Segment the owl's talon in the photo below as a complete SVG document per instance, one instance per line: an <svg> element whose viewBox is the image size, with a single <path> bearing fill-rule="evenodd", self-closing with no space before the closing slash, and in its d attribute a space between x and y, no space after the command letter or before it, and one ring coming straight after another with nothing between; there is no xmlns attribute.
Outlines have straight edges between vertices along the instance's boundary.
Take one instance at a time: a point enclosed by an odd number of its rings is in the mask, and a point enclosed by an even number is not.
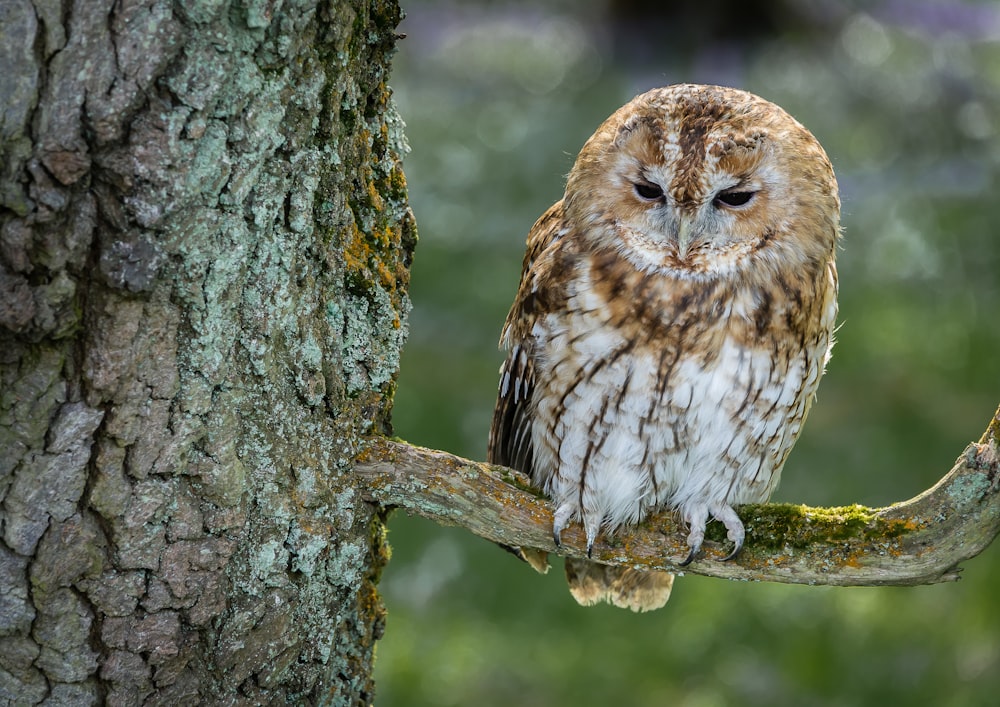
<svg viewBox="0 0 1000 707"><path fill-rule="evenodd" d="M735 543L733 550L726 556L721 561L726 562L733 560L738 556L742 549L743 545L743 541L741 540Z"/></svg>
<svg viewBox="0 0 1000 707"><path fill-rule="evenodd" d="M704 540L705 530L709 512L707 506L696 506L685 513L685 519L690 529L687 539L687 544L690 549L689 553L685 560L678 565L681 567L686 567L695 559L701 548Z"/></svg>
<svg viewBox="0 0 1000 707"><path fill-rule="evenodd" d="M569 524L573 512L573 508L567 504L563 504L555 509L552 532L552 536L555 545L558 549L562 547L561 538L561 532Z"/></svg>
<svg viewBox="0 0 1000 707"><path fill-rule="evenodd" d="M680 567L685 567L691 564L695 558L700 549L700 545L699 547L692 547L690 551L685 560L684 560L677 565Z"/></svg>
<svg viewBox="0 0 1000 707"><path fill-rule="evenodd" d="M694 561L701 549L704 537L704 526L696 530L693 529L689 535L687 543L690 548L690 551L685 560L678 565L682 567L686 567Z"/></svg>
<svg viewBox="0 0 1000 707"><path fill-rule="evenodd" d="M709 508L714 518L723 523L727 530L727 538L734 543L734 547L732 551L722 559L723 562L732 560L739 554L743 546L745 538L745 529L742 521L731 506L723 504L719 504Z"/></svg>

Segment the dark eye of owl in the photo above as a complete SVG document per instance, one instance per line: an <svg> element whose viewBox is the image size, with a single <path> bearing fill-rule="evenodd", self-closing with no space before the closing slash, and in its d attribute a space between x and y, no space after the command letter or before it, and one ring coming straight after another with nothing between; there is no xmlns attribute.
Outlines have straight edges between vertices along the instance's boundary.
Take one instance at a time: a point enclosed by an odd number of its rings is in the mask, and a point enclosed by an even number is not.
<svg viewBox="0 0 1000 707"><path fill-rule="evenodd" d="M721 204L726 206L735 207L741 206L747 204L754 196L756 192L746 191L729 191L725 192L721 192L715 196L716 205Z"/></svg>
<svg viewBox="0 0 1000 707"><path fill-rule="evenodd" d="M644 182L634 183L634 188L637 195L644 200L657 200L663 197L664 191L657 185Z"/></svg>

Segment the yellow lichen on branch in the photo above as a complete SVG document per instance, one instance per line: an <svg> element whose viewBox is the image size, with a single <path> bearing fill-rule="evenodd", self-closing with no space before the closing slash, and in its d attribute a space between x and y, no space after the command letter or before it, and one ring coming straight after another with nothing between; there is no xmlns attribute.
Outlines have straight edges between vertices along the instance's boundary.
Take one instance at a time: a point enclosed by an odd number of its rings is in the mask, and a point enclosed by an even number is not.
<svg viewBox="0 0 1000 707"><path fill-rule="evenodd" d="M979 442L970 444L951 469L935 486L907 501L876 509L855 505L828 509L788 504L747 505L738 509L749 533L743 551L734 561L720 561L728 552L722 528L710 528L702 556L682 572L733 579L844 586L917 585L958 579L958 564L979 554L1000 532L1000 408ZM551 538L552 510L549 501L535 490L526 476L512 469L464 459L450 454L383 438L370 439L354 466L364 497L379 505L400 507L443 524L460 526L490 541L581 558L586 557L586 542L582 530L574 524L563 533L561 547L556 549ZM655 514L638 526L622 529L614 537L600 536L593 549L594 562L676 571L687 553L685 532L670 512Z"/></svg>

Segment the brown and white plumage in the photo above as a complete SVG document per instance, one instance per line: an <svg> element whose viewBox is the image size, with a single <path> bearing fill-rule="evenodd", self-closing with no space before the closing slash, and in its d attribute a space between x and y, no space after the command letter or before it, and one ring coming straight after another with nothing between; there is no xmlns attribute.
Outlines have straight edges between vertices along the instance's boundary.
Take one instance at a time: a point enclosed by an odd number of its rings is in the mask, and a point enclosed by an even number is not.
<svg viewBox="0 0 1000 707"><path fill-rule="evenodd" d="M489 460L524 470L555 502L554 538L571 522L582 521L590 546L599 532L638 522L655 508L675 508L688 525L689 561L697 555L710 517L723 522L738 553L745 531L732 506L768 500L810 406L831 347L837 309L834 257L839 228L839 197L831 165L816 138L782 109L747 92L712 86L676 85L643 93L612 115L584 145L568 178L565 195L540 218L529 234L521 283L500 340L509 353L503 366L489 449ZM584 604L604 600L639 611L659 607L668 599L672 575L595 566L570 559L566 570L574 596Z"/></svg>

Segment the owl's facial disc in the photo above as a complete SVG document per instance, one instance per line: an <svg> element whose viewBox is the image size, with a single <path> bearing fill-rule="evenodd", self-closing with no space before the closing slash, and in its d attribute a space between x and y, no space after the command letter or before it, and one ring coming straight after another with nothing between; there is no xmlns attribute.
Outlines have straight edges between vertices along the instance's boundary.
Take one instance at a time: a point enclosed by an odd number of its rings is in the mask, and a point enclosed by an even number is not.
<svg viewBox="0 0 1000 707"><path fill-rule="evenodd" d="M829 239L836 239L836 220L824 216L840 210L830 164L813 137L782 110L748 94L727 91L724 100L711 91L695 92L692 97L677 96L669 89L633 101L608 119L585 145L567 180L565 207L567 216L590 246L601 249L613 248L639 269L685 278L701 279L754 270L793 256L807 263L826 250ZM820 218L827 228L811 239L803 238L793 225Z"/></svg>
<svg viewBox="0 0 1000 707"><path fill-rule="evenodd" d="M617 229L621 247L637 265L659 269L695 271L732 267L760 240L759 234L767 230L765 225L768 190L764 179L754 172L734 175L725 170L705 171L697 184L686 184L675 179L667 188L670 165L639 168L638 176L625 174L623 196L630 208L621 209Z"/></svg>
<svg viewBox="0 0 1000 707"><path fill-rule="evenodd" d="M638 266L648 269L684 271L690 273L735 269L770 230L768 204L774 181L769 165L774 152L765 133L758 131L749 134L730 125L717 124L705 130L696 144L684 137L683 127L651 121L640 121L623 127L604 155L606 171L588 171L583 178L603 182L605 186L594 185L592 223L603 221L611 215L616 246Z"/></svg>

